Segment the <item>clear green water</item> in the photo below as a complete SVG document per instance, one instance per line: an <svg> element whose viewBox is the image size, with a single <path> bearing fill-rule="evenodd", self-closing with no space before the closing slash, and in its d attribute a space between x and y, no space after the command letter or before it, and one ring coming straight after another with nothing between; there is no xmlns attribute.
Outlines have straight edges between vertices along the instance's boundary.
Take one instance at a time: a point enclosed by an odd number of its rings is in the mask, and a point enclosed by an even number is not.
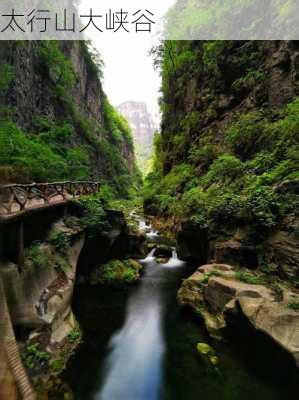
<svg viewBox="0 0 299 400"><path fill-rule="evenodd" d="M77 287L74 298L74 311L84 331L84 342L71 360L63 379L70 385L76 400L253 400L286 400L299 398L299 391L283 364L272 364L271 353L263 355L263 348L257 349L249 337L248 342L240 344L238 340L224 343L214 343L207 336L200 322L189 313L180 309L177 304L176 294L182 280L193 272L189 265L170 266L166 267L158 264L153 259L145 263L145 272L141 284L128 290L106 289L95 287ZM198 341L208 342L215 348L220 359L220 375L209 373L196 352L196 345Z"/></svg>

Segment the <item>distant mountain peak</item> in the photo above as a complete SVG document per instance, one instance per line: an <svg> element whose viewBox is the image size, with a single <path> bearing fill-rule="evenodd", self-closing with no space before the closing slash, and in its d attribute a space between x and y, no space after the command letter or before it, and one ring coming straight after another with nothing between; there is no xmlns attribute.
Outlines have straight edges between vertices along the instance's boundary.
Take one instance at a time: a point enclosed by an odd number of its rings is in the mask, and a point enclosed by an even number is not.
<svg viewBox="0 0 299 400"><path fill-rule="evenodd" d="M128 101L121 103L118 107L118 109L123 116L127 119L132 130L135 144L137 159L138 164L143 173L147 173L149 171L150 163L153 147L153 140L154 134L158 127L155 122L153 117L149 111L146 103L141 101Z"/></svg>

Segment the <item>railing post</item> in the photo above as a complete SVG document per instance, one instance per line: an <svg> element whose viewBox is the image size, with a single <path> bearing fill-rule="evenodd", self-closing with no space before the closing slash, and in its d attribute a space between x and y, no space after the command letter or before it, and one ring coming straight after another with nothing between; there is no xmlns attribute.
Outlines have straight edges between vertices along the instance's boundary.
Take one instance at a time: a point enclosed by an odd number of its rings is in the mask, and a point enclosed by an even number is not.
<svg viewBox="0 0 299 400"><path fill-rule="evenodd" d="M17 223L16 234L16 241L17 257L17 261L19 270L23 270L22 269L24 266L25 259L24 252L24 224L22 220Z"/></svg>
<svg viewBox="0 0 299 400"><path fill-rule="evenodd" d="M83 195L96 194L100 189L100 183L95 181L69 181L65 182L42 183L22 184L0 185L0 216L5 215L17 214L23 211L39 207L41 206L40 201L41 199L46 207L52 203L57 204L60 200L57 199L57 195L62 196L62 202L71 198L78 198Z"/></svg>

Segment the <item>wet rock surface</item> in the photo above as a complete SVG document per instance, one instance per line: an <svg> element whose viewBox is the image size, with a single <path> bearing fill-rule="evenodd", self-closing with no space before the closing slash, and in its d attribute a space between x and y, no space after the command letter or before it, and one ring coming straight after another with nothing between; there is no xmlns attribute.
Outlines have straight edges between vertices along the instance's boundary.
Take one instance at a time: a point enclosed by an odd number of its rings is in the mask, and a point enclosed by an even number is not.
<svg viewBox="0 0 299 400"><path fill-rule="evenodd" d="M295 304L299 299L299 294L294 292L289 289L284 289L282 300L278 301L274 291L270 288L263 284L252 284L243 282L238 279L241 276L230 265L216 264L209 264L201 267L189 278L184 281L178 293L178 300L181 305L192 307L203 319L210 334L215 337L223 328L227 326L227 318L228 314L241 315L253 326L255 330L262 332L290 354L299 368L299 311L290 307L291 301Z"/></svg>

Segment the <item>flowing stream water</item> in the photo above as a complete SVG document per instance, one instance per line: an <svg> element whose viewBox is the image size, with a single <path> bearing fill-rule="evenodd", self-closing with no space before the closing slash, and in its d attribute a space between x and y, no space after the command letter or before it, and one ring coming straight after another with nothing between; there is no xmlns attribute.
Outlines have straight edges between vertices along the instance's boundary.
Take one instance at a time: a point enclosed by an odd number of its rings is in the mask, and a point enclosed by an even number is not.
<svg viewBox="0 0 299 400"><path fill-rule="evenodd" d="M182 280L191 274L194 268L179 260L174 249L172 258L165 264L156 263L154 248L142 262L145 268L144 274L139 285L127 290L78 286L74 298L74 309L84 332L83 343L70 362L64 378L73 391L75 400L198 400L203 399L216 400L283 400L296 398L295 388L287 379L273 379L257 359L252 359L230 343L213 343L207 336L200 322L189 313L181 310L177 305L176 294ZM207 371L196 351L197 342L212 343L220 359L220 374L215 374ZM152 238L159 239L158 233L152 231L147 234Z"/></svg>

